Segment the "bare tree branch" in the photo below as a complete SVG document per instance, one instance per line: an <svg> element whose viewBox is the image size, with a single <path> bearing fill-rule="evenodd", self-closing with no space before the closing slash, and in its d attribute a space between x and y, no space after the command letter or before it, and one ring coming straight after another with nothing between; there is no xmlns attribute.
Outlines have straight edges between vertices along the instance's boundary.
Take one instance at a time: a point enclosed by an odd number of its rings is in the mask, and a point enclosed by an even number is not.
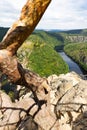
<svg viewBox="0 0 87 130"><path fill-rule="evenodd" d="M26 39L32 32L40 20L46 9L51 1L52 0L28 0L27 2L22 9L21 14L21 15L18 21L14 23L5 36L0 44L0 69L3 73L7 75L11 82L13 82L17 84L24 85L26 84L27 87L32 86L40 86L44 81L45 80L38 75L28 70L25 70L22 66L18 61L15 54L16 54L18 49ZM34 87L32 88L35 90L37 90ZM45 84L46 86L46 81Z"/></svg>
<svg viewBox="0 0 87 130"><path fill-rule="evenodd" d="M9 30L8 32L0 44L0 49L6 49L7 47L7 50L11 51L12 55L14 55L15 54L17 50L26 39L32 32L40 20L46 9L51 1L52 0L28 0L24 7L22 8L21 15L18 21L15 22Z"/></svg>

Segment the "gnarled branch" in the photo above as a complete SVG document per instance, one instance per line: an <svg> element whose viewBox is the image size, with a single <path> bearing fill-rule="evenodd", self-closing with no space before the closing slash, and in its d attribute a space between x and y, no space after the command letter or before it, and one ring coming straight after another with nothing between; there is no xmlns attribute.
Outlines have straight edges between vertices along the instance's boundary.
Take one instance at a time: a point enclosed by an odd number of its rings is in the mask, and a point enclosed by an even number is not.
<svg viewBox="0 0 87 130"><path fill-rule="evenodd" d="M1 43L0 44L0 69L3 73L7 75L11 82L13 82L17 84L29 86L40 86L44 80L43 78L42 78L38 75L28 70L25 70L22 66L18 61L15 54L16 54L18 49L23 43L26 39L32 32L40 20L46 9L51 1L52 0L28 0L27 2L22 9L21 14L21 15L18 21L16 21L8 31L6 35L3 39ZM46 82L45 83L46 85Z"/></svg>
<svg viewBox="0 0 87 130"><path fill-rule="evenodd" d="M51 1L52 0L28 0L27 2L22 9L21 14L21 15L18 21L15 22L9 30L5 37L3 39L1 43L0 44L0 49L6 49L10 51L11 51L12 55L14 55L17 51L18 49L21 45L32 32L40 20L46 9Z"/></svg>

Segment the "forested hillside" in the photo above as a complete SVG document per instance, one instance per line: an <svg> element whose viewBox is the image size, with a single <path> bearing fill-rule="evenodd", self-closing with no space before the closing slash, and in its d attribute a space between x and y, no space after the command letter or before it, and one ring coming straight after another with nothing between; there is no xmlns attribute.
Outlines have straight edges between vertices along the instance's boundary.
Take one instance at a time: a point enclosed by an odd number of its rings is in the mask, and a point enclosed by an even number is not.
<svg viewBox="0 0 87 130"><path fill-rule="evenodd" d="M55 37L59 38L59 36L62 42L60 43L62 43L60 47L58 45L56 48L57 50L62 48L68 56L69 56L81 66L85 71L86 74L87 70L87 29L80 29L76 30L72 30L59 32L51 32L51 34Z"/></svg>
<svg viewBox="0 0 87 130"><path fill-rule="evenodd" d="M75 61L86 71L87 71L87 43L77 43L73 44L69 44L64 47L64 50L68 56L69 56Z"/></svg>
<svg viewBox="0 0 87 130"><path fill-rule="evenodd" d="M48 76L52 74L56 74L58 75L62 73L65 73L69 71L69 69L67 65L60 56L55 50L55 46L57 46L61 45L61 41L54 37L48 33L44 31L36 30L38 31L34 31L33 33L26 41L19 51L19 55L18 55L20 60L23 64L24 65L28 68L34 71L35 72L36 72L42 76ZM23 58L24 57L26 58Z"/></svg>
<svg viewBox="0 0 87 130"><path fill-rule="evenodd" d="M75 30L63 31L59 32L55 31L57 32L51 32L53 31L49 32L50 33L55 37L59 39L62 43L64 45L70 43L83 43L87 42L87 29L77 29L79 30Z"/></svg>

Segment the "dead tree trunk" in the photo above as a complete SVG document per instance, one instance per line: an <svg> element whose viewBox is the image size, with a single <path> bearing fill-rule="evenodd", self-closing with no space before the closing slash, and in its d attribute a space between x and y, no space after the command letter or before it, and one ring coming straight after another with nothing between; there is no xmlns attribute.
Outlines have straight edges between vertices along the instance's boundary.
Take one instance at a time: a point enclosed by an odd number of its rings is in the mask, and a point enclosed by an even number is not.
<svg viewBox="0 0 87 130"><path fill-rule="evenodd" d="M36 74L28 70L25 70L22 66L18 61L16 57L16 54L18 49L23 43L26 39L32 32L40 20L46 9L51 1L52 0L28 0L27 2L22 9L20 18L19 19L19 20L14 23L5 36L0 44L0 70L7 75L10 81L16 83L16 84L25 85L25 83L27 87L32 86L36 86L34 87L40 86L45 79L42 78ZM35 88L34 90L36 90Z"/></svg>
<svg viewBox="0 0 87 130"><path fill-rule="evenodd" d="M28 0L26 4L24 6L21 12L21 15L18 21L16 21L8 31L7 33L0 44L0 71L7 76L10 81L10 82L14 83L18 85L23 85L28 88L32 91L34 96L33 98L29 98L27 102L25 100L21 102L18 102L18 104L12 104L12 103L9 98L5 96L1 91L0 94L0 105L1 103L0 110L0 130L3 130L4 128L7 130L9 127L9 130L15 130L15 128L19 127L19 128L19 130L21 130L20 125L22 122L20 121L24 121L25 117L27 117L29 118L28 123L32 122L31 123L32 125L36 125L35 129L37 128L37 124L38 123L39 123L39 116L37 113L42 114L45 118L44 117L44 122L46 122L46 125L39 129L38 127L38 130L43 130L43 128L47 129L54 125L55 121L56 118L51 115L50 106L48 105L47 104L49 104L49 92L50 88L45 78L40 77L39 75L34 73L29 70L24 69L20 63L19 62L16 56L18 48L21 46L26 39L32 32L40 20L45 11L49 4L50 4L51 0ZM37 122L37 123L35 123L32 121L31 122L29 117L31 114L33 121L35 117L36 117L35 121ZM46 115L48 115L48 123L46 120ZM33 111L34 105L36 110L34 110ZM22 110L23 115L22 117L21 112ZM34 129L32 127L31 130L33 130ZM43 106L42 110L41 107L43 105ZM7 117L3 116L6 115L7 115ZM30 130L30 125L29 126L29 130ZM15 116L14 118L13 120L13 116ZM51 118L51 122L49 121ZM47 124L51 124L47 126ZM46 104L47 105L44 105L42 104ZM30 112L32 110L32 111L33 113ZM37 118L36 116L36 115L37 114ZM16 120L15 118L16 116Z"/></svg>

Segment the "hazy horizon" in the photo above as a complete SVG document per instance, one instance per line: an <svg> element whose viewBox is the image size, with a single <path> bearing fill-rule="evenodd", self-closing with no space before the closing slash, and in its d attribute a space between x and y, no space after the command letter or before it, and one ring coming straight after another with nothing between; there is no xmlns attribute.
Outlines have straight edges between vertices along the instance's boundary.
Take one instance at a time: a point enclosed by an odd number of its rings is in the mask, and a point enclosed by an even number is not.
<svg viewBox="0 0 87 130"><path fill-rule="evenodd" d="M57 29L51 28L53 29L48 29L42 28L44 29L40 28L35 28L35 30L43 30L48 31L52 30L57 31L55 30L60 31L65 31L76 30L80 30L87 29L87 28L83 28L79 29L75 28L77 29ZM6 27L0 26L0 28L9 28L11 27Z"/></svg>

